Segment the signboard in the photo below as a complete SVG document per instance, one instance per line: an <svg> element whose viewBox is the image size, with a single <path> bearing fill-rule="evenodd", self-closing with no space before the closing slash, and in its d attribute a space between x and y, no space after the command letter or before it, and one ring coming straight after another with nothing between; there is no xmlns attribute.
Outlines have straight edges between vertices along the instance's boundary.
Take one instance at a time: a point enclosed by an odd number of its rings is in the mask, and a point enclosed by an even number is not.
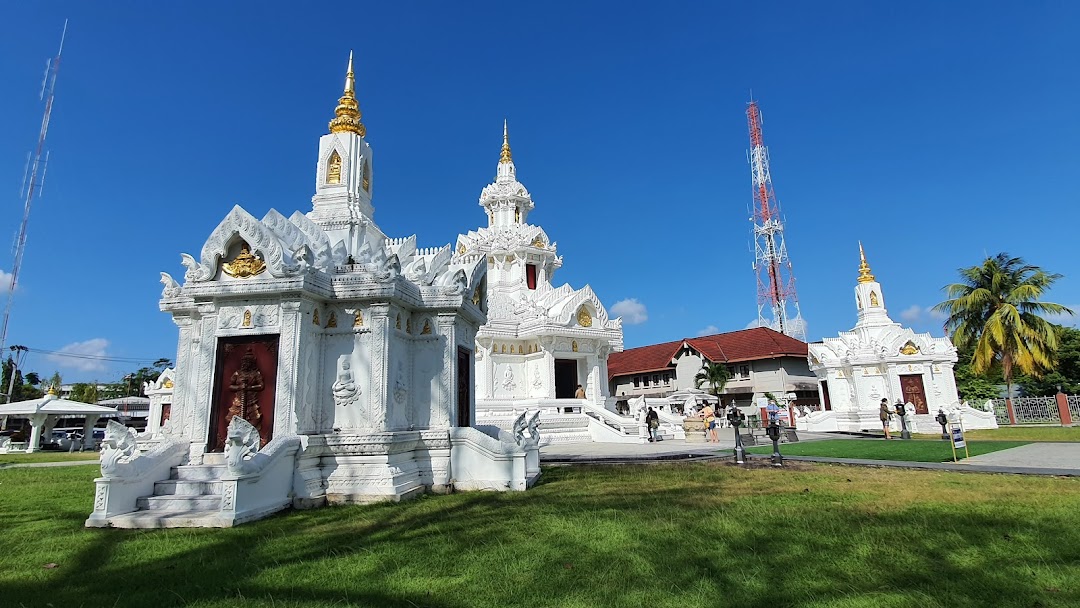
<svg viewBox="0 0 1080 608"><path fill-rule="evenodd" d="M963 431L959 425L954 425L951 430L953 447L954 449L958 449L965 448L966 444L964 438Z"/></svg>
<svg viewBox="0 0 1080 608"><path fill-rule="evenodd" d="M960 424L952 424L950 430L952 449L954 462L957 461L957 450L963 449L965 458L970 457L964 436L963 429Z"/></svg>

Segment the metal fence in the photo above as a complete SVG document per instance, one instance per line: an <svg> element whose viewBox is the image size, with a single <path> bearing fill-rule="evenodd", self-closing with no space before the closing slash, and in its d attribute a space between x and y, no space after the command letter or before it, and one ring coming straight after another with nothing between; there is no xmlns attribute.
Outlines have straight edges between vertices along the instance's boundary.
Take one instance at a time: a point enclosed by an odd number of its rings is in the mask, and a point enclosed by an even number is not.
<svg viewBox="0 0 1080 608"><path fill-rule="evenodd" d="M1017 424L1060 424L1060 416L1057 404L1056 397L1020 397L1012 400L1013 408ZM1005 399L993 399L995 413L998 423L1006 425L1010 423ZM1080 408L1080 396L1068 396L1070 409L1075 416Z"/></svg>
<svg viewBox="0 0 1080 608"><path fill-rule="evenodd" d="M1080 395L1069 395L1067 398L1068 406L1074 423L1080 422Z"/></svg>

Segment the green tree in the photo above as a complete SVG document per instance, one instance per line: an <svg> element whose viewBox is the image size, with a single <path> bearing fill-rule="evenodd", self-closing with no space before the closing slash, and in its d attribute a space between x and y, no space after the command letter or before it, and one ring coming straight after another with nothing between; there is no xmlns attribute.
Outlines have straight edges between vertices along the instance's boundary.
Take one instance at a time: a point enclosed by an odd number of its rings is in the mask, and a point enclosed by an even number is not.
<svg viewBox="0 0 1080 608"><path fill-rule="evenodd" d="M1064 393L1071 394L1080 394L1080 330L1072 327L1055 326L1058 341L1057 358L1057 364L1054 370L1040 377L1025 375L1018 378L1017 382L1023 389L1026 394L1034 396L1050 396L1057 393L1059 385Z"/></svg>
<svg viewBox="0 0 1080 608"><path fill-rule="evenodd" d="M76 401L84 403L93 404L100 400L99 392L97 388L97 382L93 383L77 383L73 385L70 399Z"/></svg>
<svg viewBox="0 0 1080 608"><path fill-rule="evenodd" d="M708 362L696 375L694 380L696 388L700 389L702 385L709 385L711 393L717 398L719 404L720 399L720 395L730 377L725 365L713 362Z"/></svg>
<svg viewBox="0 0 1080 608"><path fill-rule="evenodd" d="M58 394L62 385L62 378L61 374L56 370L47 382L47 388L55 388Z"/></svg>
<svg viewBox="0 0 1080 608"><path fill-rule="evenodd" d="M12 389L11 394L6 398L5 402L12 402L25 400L27 398L23 395L24 379L22 373L15 365L13 358L10 355L3 363L3 371L0 377L0 392L6 394L10 385ZM15 380L14 385L11 385L11 376L13 369L15 374Z"/></svg>
<svg viewBox="0 0 1080 608"><path fill-rule="evenodd" d="M969 346L965 348L958 348L958 361L955 368L954 373L958 393L961 399L969 401L971 405L976 406L986 402L986 400L1000 397L1000 386L1003 382L1000 371L1000 366L994 366L980 373L976 373L972 368L973 348Z"/></svg>
<svg viewBox="0 0 1080 608"><path fill-rule="evenodd" d="M962 281L944 287L948 299L933 308L948 315L944 327L958 347L974 349L970 368L977 374L985 372L995 365L999 365L1009 395L1016 372L1038 377L1053 369L1058 342L1054 326L1039 315L1064 313L1073 314L1071 310L1059 304L1039 300L1062 275L1048 273L1036 266L1029 265L1021 258L1001 253L985 259L981 265L958 269Z"/></svg>

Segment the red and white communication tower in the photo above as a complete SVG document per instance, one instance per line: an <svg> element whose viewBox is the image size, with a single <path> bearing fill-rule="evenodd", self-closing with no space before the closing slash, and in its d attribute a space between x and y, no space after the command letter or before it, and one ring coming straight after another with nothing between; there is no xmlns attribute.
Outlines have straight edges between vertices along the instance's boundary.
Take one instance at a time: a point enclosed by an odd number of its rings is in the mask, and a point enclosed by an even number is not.
<svg viewBox="0 0 1080 608"><path fill-rule="evenodd" d="M796 294L795 281L784 239L784 225L779 213L779 204L773 189L770 172L768 150L763 142L761 113L755 100L748 104L747 114L751 146L748 157L752 172L753 194L753 230L755 253L754 269L757 277L757 292L758 324L804 341L806 337L805 324L802 319Z"/></svg>
<svg viewBox="0 0 1080 608"><path fill-rule="evenodd" d="M54 100L55 86L68 23L66 19L57 55L48 61L39 98L44 102L44 111L38 139L35 149L28 158L23 185L24 211L15 243L14 259L8 288L7 301L0 327L0 352L6 344L7 333L11 312L26 245L29 216L34 198L41 195L48 161L48 153L44 150Z"/></svg>

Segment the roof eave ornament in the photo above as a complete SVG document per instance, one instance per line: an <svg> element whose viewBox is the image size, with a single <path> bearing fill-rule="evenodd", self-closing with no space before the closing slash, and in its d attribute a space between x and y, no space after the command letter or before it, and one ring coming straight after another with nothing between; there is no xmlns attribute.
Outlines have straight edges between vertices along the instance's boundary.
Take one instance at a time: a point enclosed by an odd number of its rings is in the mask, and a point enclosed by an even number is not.
<svg viewBox="0 0 1080 608"><path fill-rule="evenodd" d="M859 283L875 282L875 278L867 262L861 241L859 242L860 256L860 262L858 280Z"/></svg>
<svg viewBox="0 0 1080 608"><path fill-rule="evenodd" d="M352 132L362 137L366 136L366 128L361 121L362 116L355 94L355 79L353 67L353 54L351 50L349 60L343 93L335 110L335 118L330 121L328 126L331 133Z"/></svg>

